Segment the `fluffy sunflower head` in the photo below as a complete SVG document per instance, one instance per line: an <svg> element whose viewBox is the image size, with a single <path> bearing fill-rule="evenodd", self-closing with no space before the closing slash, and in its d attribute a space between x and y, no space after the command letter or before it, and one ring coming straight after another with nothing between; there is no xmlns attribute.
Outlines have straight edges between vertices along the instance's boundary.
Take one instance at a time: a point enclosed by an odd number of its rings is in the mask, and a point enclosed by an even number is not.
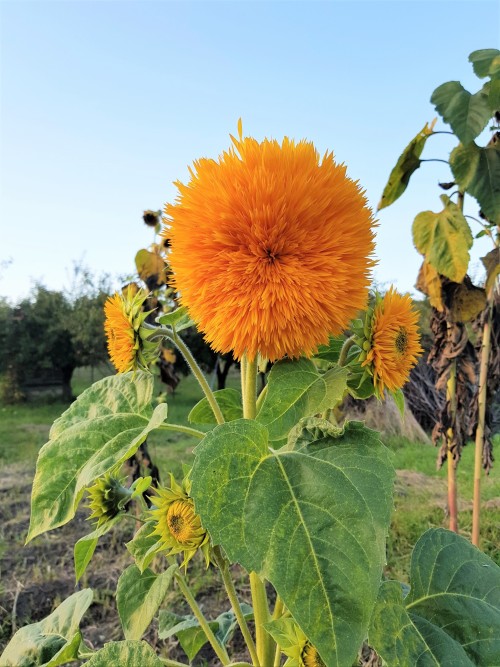
<svg viewBox="0 0 500 667"><path fill-rule="evenodd" d="M384 394L384 388L393 393L401 388L408 380L411 369L415 366L422 351L418 326L419 313L414 309L411 297L407 294L401 295L392 287L383 297L377 296L373 310L368 312L365 324L366 338L362 344L364 359L362 363L372 376L376 393L381 399Z"/></svg>
<svg viewBox="0 0 500 667"><path fill-rule="evenodd" d="M239 139L232 137L233 146L217 160L201 159L195 162L188 184L176 183L180 192L175 203L165 206L165 234L171 241L169 260L182 301L214 350L225 353L231 351L238 360L245 352L250 360L259 353L269 360L313 354L319 344L327 342L329 334L337 334L346 329L352 317L365 306L374 246L374 221L362 189L346 175L346 167L335 162L331 152L321 158L311 142L285 139L281 142L243 138L239 123Z"/></svg>
<svg viewBox="0 0 500 667"><path fill-rule="evenodd" d="M133 283L124 288L121 294L117 293L106 301L104 308L105 312L105 330L110 358L118 372L126 372L142 368L147 368L158 356L158 344L147 339L153 332L142 326L149 313L144 311L143 307L148 295L144 290L137 290Z"/></svg>
<svg viewBox="0 0 500 667"><path fill-rule="evenodd" d="M182 484L178 484L171 474L171 483L169 488L161 488L155 489L157 495L151 499L155 507L150 511L150 515L156 525L152 535L157 535L162 545L162 549L168 549L168 555L182 553L184 557L182 565L186 567L189 561L200 548L208 568L210 561L210 548L209 535L202 526L200 518L195 512L194 503L189 494L191 484L187 477L183 480Z"/></svg>
<svg viewBox="0 0 500 667"><path fill-rule="evenodd" d="M88 507L93 512L88 518L95 521L98 527L109 521L122 511L131 499L132 495L132 491L124 486L125 479L121 479L112 474L107 474L100 478L90 487L87 490L89 502Z"/></svg>

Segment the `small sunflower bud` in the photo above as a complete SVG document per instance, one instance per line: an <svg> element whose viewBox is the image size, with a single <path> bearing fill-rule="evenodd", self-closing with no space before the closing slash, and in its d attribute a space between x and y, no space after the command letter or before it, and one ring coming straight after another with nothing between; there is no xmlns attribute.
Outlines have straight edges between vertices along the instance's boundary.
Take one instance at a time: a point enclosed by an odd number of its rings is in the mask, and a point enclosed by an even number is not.
<svg viewBox="0 0 500 667"><path fill-rule="evenodd" d="M100 478L90 487L87 490L89 497L89 501L88 508L93 511L88 519L96 521L98 527L107 522L113 518L122 511L131 499L132 494L131 490L122 485L125 479L119 479L111 474L107 474Z"/></svg>

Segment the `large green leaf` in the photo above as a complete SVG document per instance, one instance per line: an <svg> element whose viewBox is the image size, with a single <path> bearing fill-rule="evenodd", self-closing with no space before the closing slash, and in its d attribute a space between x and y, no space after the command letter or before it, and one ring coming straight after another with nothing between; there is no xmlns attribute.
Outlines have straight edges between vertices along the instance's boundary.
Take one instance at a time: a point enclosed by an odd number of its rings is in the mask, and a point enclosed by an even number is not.
<svg viewBox="0 0 500 667"><path fill-rule="evenodd" d="M452 81L443 84L436 88L431 97L431 101L445 122L449 124L454 132L462 143L467 144L473 141L483 130L492 116L487 93L483 89L473 95L468 91L457 81Z"/></svg>
<svg viewBox="0 0 500 667"><path fill-rule="evenodd" d="M128 641L112 642L105 644L104 648L95 653L90 660L84 663L89 667L163 667L163 663L155 653L149 644L144 641Z"/></svg>
<svg viewBox="0 0 500 667"><path fill-rule="evenodd" d="M39 534L62 525L72 519L85 490L97 478L119 465L135 453L150 431L156 428L165 420L167 413L167 404L159 404L153 412L151 405L153 378L149 373L136 372L107 377L87 389L53 425L49 435L49 440L40 450L33 487L30 525L28 541Z"/></svg>
<svg viewBox="0 0 500 667"><path fill-rule="evenodd" d="M435 665L440 667L500 665L500 568L487 556L455 533L442 529L431 529L420 538L413 552L411 566L411 590L404 601L398 582L386 582L382 584L369 633L369 641L386 663L395 667L417 664L425 667Z"/></svg>
<svg viewBox="0 0 500 667"><path fill-rule="evenodd" d="M231 421L243 417L242 400L242 396L240 392L232 388L226 388L224 389L215 391L214 395L218 403L224 417L225 421ZM217 422L212 409L206 397L204 397L193 407L188 416L189 422L199 424L216 424Z"/></svg>
<svg viewBox="0 0 500 667"><path fill-rule="evenodd" d="M500 146L498 142L481 148L474 143L467 146L459 145L452 152L450 156L450 165L454 176L460 188L477 199L478 203L486 217L495 223L500 223Z"/></svg>
<svg viewBox="0 0 500 667"><path fill-rule="evenodd" d="M128 550L132 555L137 566L142 573L153 560L157 552L162 549L162 545L159 541L158 535L152 535L155 525L151 522L143 525L135 534L132 540L125 545Z"/></svg>
<svg viewBox="0 0 500 667"><path fill-rule="evenodd" d="M91 560L98 543L99 538L111 530L122 517L118 515L100 526L90 533L82 537L75 543L74 550L74 562L76 579L77 583L84 573Z"/></svg>
<svg viewBox="0 0 500 667"><path fill-rule="evenodd" d="M82 617L92 602L93 595L91 589L85 589L72 595L61 603L50 615L41 621L26 626L17 631L0 657L0 666L5 667L55 667L76 659L81 642L81 636L79 625Z"/></svg>
<svg viewBox="0 0 500 667"><path fill-rule="evenodd" d="M175 634L191 663L195 657L208 640L197 619L193 615L181 616L166 610L161 610L159 616L159 639L166 639ZM208 623L220 645L224 647L231 639L237 626L237 621L233 611L228 611L220 614L215 620ZM241 607L246 620L253 619L253 609L248 605L242 602Z"/></svg>
<svg viewBox="0 0 500 667"><path fill-rule="evenodd" d="M346 368L334 367L323 374L319 373L312 361L305 359L300 359L296 361L280 361L273 366L269 374L267 391L264 400L256 418L258 422L266 426L271 441L279 441L286 437L291 428L302 418L309 416L334 406L342 397L346 388L347 378L347 372Z"/></svg>
<svg viewBox="0 0 500 667"><path fill-rule="evenodd" d="M380 210L394 203L405 191L412 175L420 166L421 161L420 157L422 153L428 137L432 135L435 121L430 124L426 124L422 130L416 135L406 147L398 160L389 177L387 184L384 189L378 208Z"/></svg>
<svg viewBox="0 0 500 667"><path fill-rule="evenodd" d="M440 212L424 211L416 216L412 226L414 244L417 249L425 258L428 263L439 273L458 283L462 281L466 274L469 261L469 250L472 246L473 240L469 225L459 207L445 195L440 195L445 208Z"/></svg>
<svg viewBox="0 0 500 667"><path fill-rule="evenodd" d="M469 61L472 63L474 72L478 77L483 78L487 76L495 76L500 75L500 51L497 49L483 49L481 50L476 50L469 55Z"/></svg>
<svg viewBox="0 0 500 667"><path fill-rule="evenodd" d="M221 425L209 433L197 447L192 476L192 494L203 524L208 529L215 544L221 544L231 560L271 581L287 607L329 666L350 666L365 635L376 598L385 557L385 542L392 506L393 471L388 450L383 446L376 433L357 423L348 424L343 431L318 429L313 439L306 419L304 424L305 436L296 433L291 447L277 451L270 449L267 428L253 421L240 420Z"/></svg>
<svg viewBox="0 0 500 667"><path fill-rule="evenodd" d="M131 565L123 572L118 580L116 598L119 616L124 632L125 638L131 640L139 640L142 636L151 622L163 601L167 592L177 565L172 565L164 572L158 575L148 568L141 572L136 565Z"/></svg>

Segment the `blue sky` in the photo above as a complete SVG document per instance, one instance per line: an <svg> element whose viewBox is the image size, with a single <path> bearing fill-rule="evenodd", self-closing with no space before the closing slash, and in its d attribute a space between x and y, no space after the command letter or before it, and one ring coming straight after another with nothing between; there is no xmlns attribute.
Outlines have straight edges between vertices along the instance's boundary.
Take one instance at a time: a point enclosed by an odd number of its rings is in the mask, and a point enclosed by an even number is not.
<svg viewBox="0 0 500 667"><path fill-rule="evenodd" d="M1 199L0 262L12 261L0 270L0 294L15 300L26 294L36 278L52 289L63 288L73 261L82 260L96 273L108 272L117 277L133 272L135 251L151 243L151 232L140 219L145 208L160 208L175 196L174 179L187 179L187 166L199 156L215 157L227 147L241 115L245 133L259 138L288 136L312 140L321 152L332 148L338 160L346 162L349 174L361 183L375 208L393 164L406 144L436 114L428 99L435 87L448 80L459 80L473 92L481 86L466 58L472 50L500 46L500 5L497 1L287 2L155 2L89 1L34 2L2 0L1 5ZM440 209L438 180L450 180L446 164L427 163L416 173L407 193L393 206L379 213L377 282L395 282L401 290L412 290L420 262L411 240L411 221L420 210ZM445 158L454 145L449 136L439 135L429 140L424 158ZM480 274L476 259L490 248L481 239L474 252L473 273ZM476 215L478 207L471 201L467 211Z"/></svg>

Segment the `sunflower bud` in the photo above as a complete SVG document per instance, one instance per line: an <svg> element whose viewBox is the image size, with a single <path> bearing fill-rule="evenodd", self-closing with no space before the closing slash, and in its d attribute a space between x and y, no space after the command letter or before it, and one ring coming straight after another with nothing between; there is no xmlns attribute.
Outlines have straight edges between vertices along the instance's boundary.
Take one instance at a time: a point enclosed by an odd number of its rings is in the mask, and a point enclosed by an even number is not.
<svg viewBox="0 0 500 667"><path fill-rule="evenodd" d="M282 651L287 657L284 667L326 667L316 648L311 644L304 633L293 618L289 617L283 617L266 624L266 628L279 645Z"/></svg>
<svg viewBox="0 0 500 667"><path fill-rule="evenodd" d="M93 511L88 519L96 521L98 527L109 521L125 509L132 496L132 491L123 485L125 478L120 479L110 474L108 474L98 479L87 491L89 496L89 501L88 508Z"/></svg>
<svg viewBox="0 0 500 667"><path fill-rule="evenodd" d="M154 506L149 513L156 525L152 535L158 535L162 550L168 550L168 555L183 554L182 566L186 567L189 561L200 548L208 568L210 561L210 549L209 536L206 530L202 527L200 518L195 511L194 503L189 494L191 485L190 481L187 476L179 485L170 474L171 483L170 487L155 489L157 495L151 498Z"/></svg>

